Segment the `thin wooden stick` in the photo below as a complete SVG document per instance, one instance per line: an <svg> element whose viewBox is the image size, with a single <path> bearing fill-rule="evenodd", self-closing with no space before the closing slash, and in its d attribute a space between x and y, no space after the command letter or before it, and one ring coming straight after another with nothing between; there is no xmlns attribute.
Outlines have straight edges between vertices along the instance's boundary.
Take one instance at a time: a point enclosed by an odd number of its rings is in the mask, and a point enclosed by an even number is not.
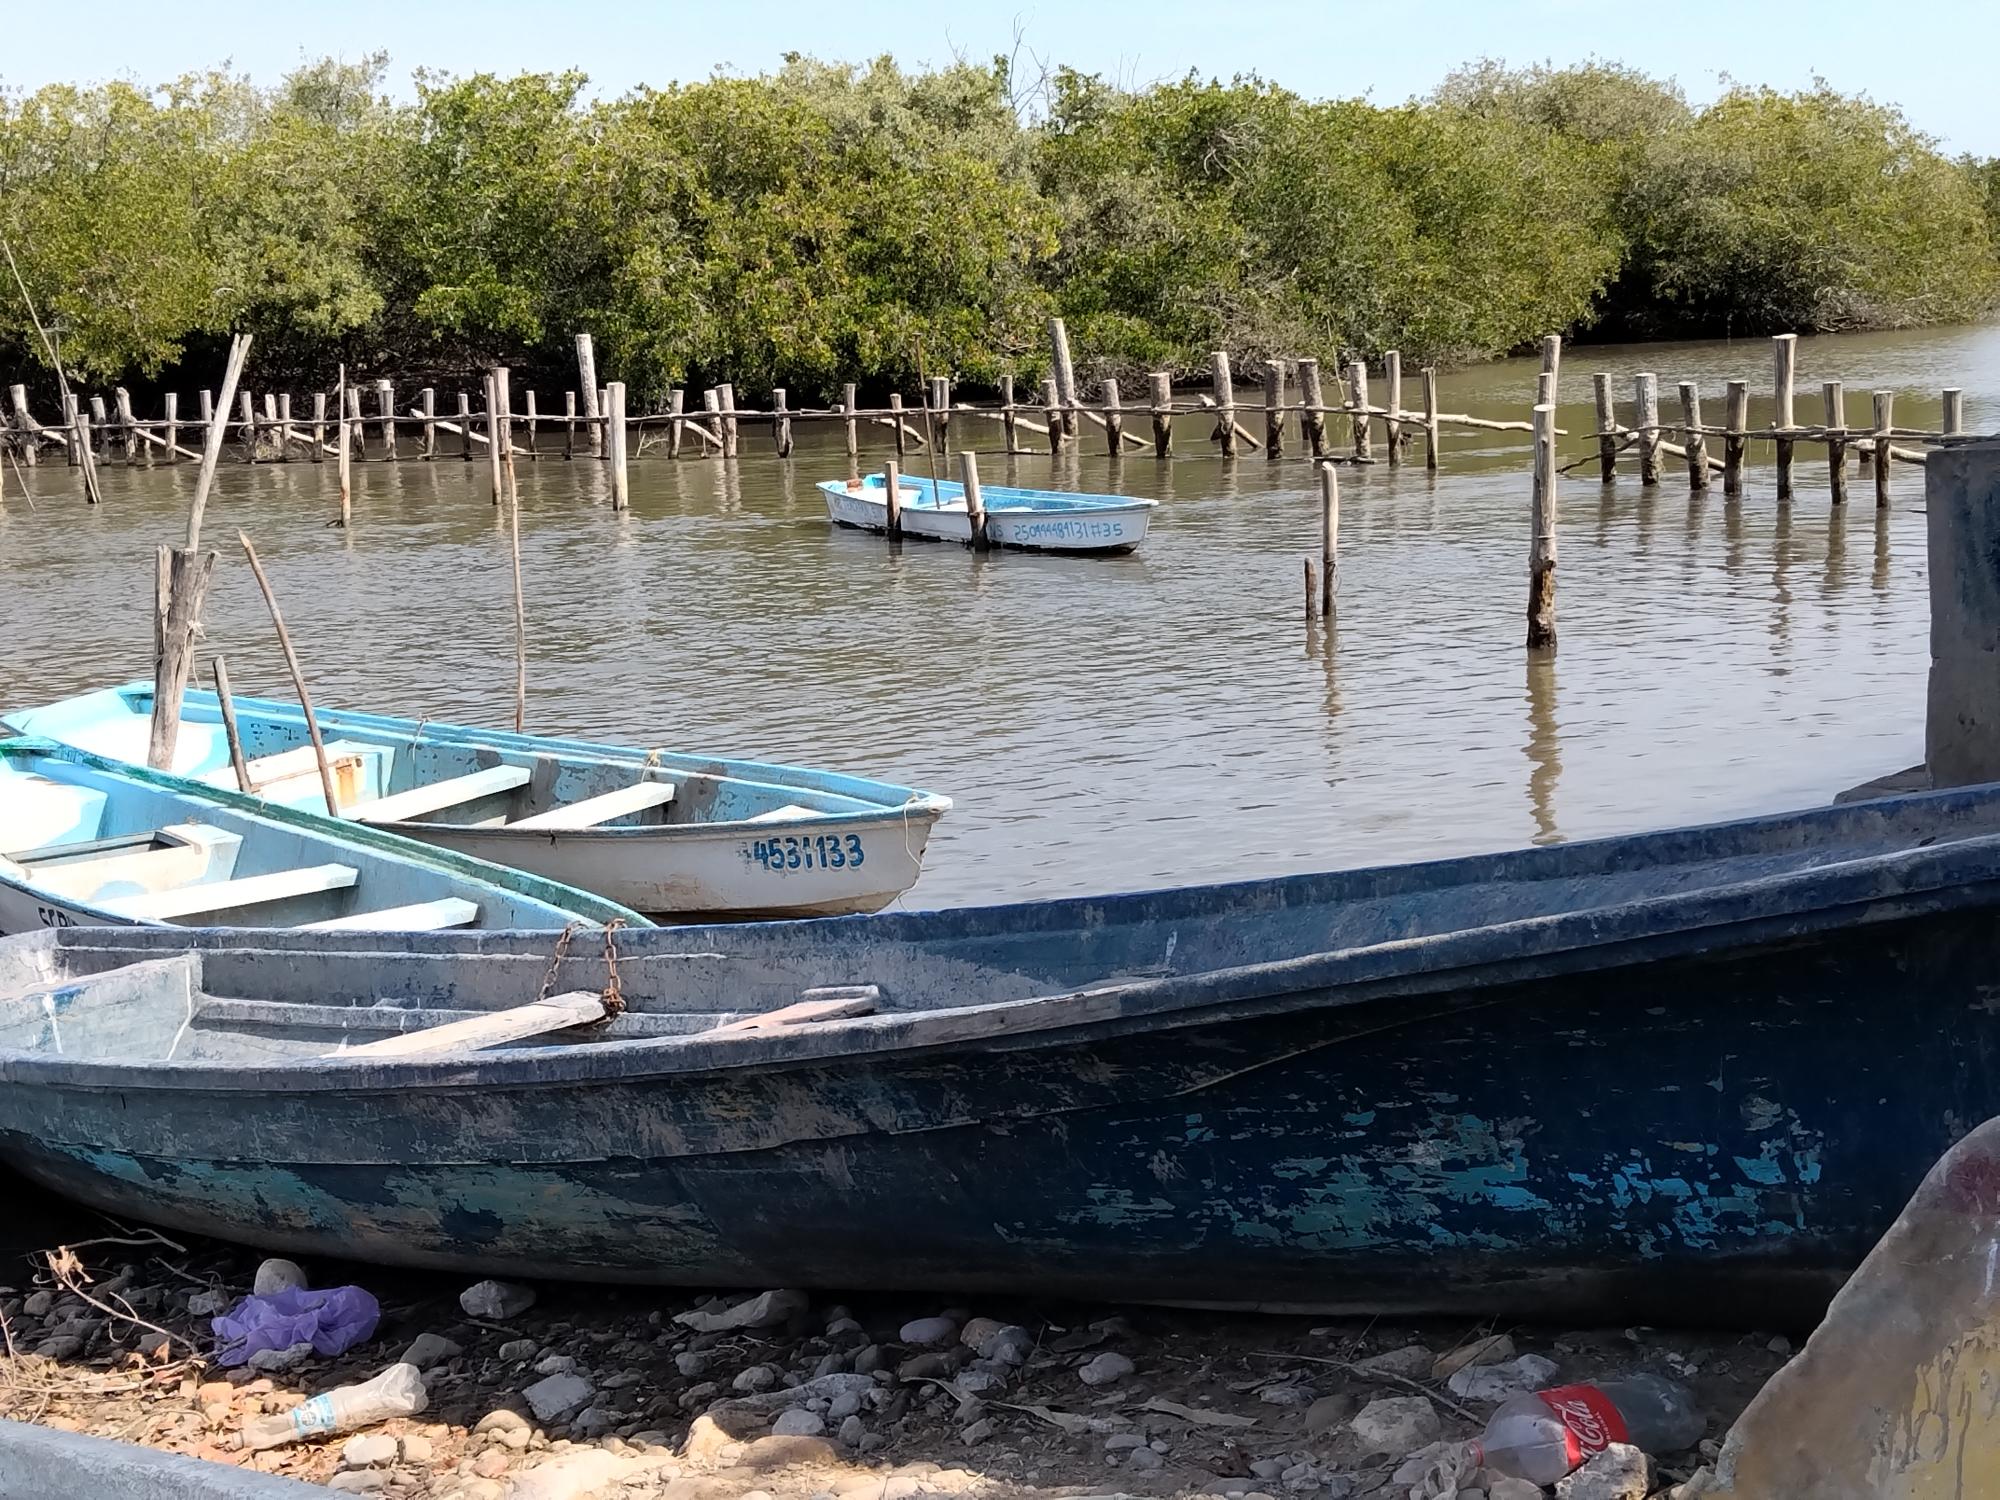
<svg viewBox="0 0 2000 1500"><path fill-rule="evenodd" d="M57 378L64 403L75 401L71 388L55 347L40 320L6 237L0 235L0 251L4 253L16 285ZM92 455L84 442L81 459L87 498L91 504L101 503L101 496Z"/></svg>
<svg viewBox="0 0 2000 1500"><path fill-rule="evenodd" d="M244 753L235 713L232 694L224 658L217 656L212 659L212 672L227 743L239 791L252 795L255 790Z"/></svg>
<svg viewBox="0 0 2000 1500"><path fill-rule="evenodd" d="M516 636L515 733L524 733L527 666L527 641L521 561L518 484L511 439L510 378L506 366L496 366L491 379L498 425L492 447L503 478L508 499L509 538ZM617 425L615 432L607 428L609 456L615 461L614 482L622 485L625 456L625 434L623 420L624 388L619 384L611 404Z"/></svg>
<svg viewBox="0 0 2000 1500"><path fill-rule="evenodd" d="M266 603L298 697L317 764L328 815L335 817L343 815L323 740L303 674L277 600L247 533L239 531L239 540Z"/></svg>

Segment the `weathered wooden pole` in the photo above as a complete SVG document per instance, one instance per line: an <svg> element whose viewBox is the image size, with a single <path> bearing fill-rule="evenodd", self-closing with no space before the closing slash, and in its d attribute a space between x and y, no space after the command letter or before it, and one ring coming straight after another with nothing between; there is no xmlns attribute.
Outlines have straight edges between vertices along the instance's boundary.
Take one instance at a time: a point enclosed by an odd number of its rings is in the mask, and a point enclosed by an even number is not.
<svg viewBox="0 0 2000 1500"><path fill-rule="evenodd" d="M565 395L564 442L563 457L567 460L573 459L576 444L577 418L577 396L575 390L566 390ZM678 403L674 409L679 410Z"/></svg>
<svg viewBox="0 0 2000 1500"><path fill-rule="evenodd" d="M899 466L894 462L887 462L884 467L885 517L885 536L892 542L899 540L901 535L901 507Z"/></svg>
<svg viewBox="0 0 2000 1500"><path fill-rule="evenodd" d="M1383 354L1384 370L1385 404L1389 412L1384 425L1388 462L1391 468L1400 467L1403 436L1403 428L1401 420L1402 398L1402 376L1400 351L1390 350Z"/></svg>
<svg viewBox="0 0 2000 1500"><path fill-rule="evenodd" d="M858 454L857 397L856 383L848 382L843 385L842 406L844 418L846 452L849 457L854 457Z"/></svg>
<svg viewBox="0 0 2000 1500"><path fill-rule="evenodd" d="M1678 385L1691 492L1698 495L1706 492L1709 487L1709 476L1698 383L1693 381L1681 381Z"/></svg>
<svg viewBox="0 0 2000 1500"><path fill-rule="evenodd" d="M473 429L469 394L461 391L457 396L457 423L461 440L460 457L466 463L471 463L473 446Z"/></svg>
<svg viewBox="0 0 2000 1500"><path fill-rule="evenodd" d="M1066 435L1074 436L1078 420L1076 412L1077 400L1075 377L1065 323L1061 317L1051 317L1048 321L1048 333L1051 346L1053 373L1057 386L1058 402Z"/></svg>
<svg viewBox="0 0 2000 1500"><path fill-rule="evenodd" d="M1440 425L1438 405L1437 374L1435 367L1427 366L1421 372L1425 441L1425 467L1428 472L1435 472L1439 469L1440 447Z"/></svg>
<svg viewBox="0 0 2000 1500"><path fill-rule="evenodd" d="M89 414L79 406L73 413L74 450L79 456L87 503L97 504L101 498L96 486L94 474L94 455L91 445L92 441L91 422Z"/></svg>
<svg viewBox="0 0 2000 1500"><path fill-rule="evenodd" d="M1747 443L1748 419L1748 386L1745 380L1733 380L1726 383L1726 403L1724 453L1724 496L1733 499L1741 496Z"/></svg>
<svg viewBox="0 0 2000 1500"><path fill-rule="evenodd" d="M584 414L588 427L591 457L601 457L603 453L603 431L599 420L600 412L593 340L590 333L577 333L574 340Z"/></svg>
<svg viewBox="0 0 2000 1500"><path fill-rule="evenodd" d="M1011 454L1018 450L1015 378L1010 371L999 376L998 385L1004 451Z"/></svg>
<svg viewBox="0 0 2000 1500"><path fill-rule="evenodd" d="M497 507L504 503L504 482L502 468L502 447L499 439L500 417L497 406L498 394L495 374L491 371L484 377L484 393L486 408L486 428L489 480L492 503Z"/></svg>
<svg viewBox="0 0 2000 1500"><path fill-rule="evenodd" d="M1149 400L1153 440L1156 458L1165 459L1170 456L1172 445L1172 393L1170 372L1156 371L1149 374Z"/></svg>
<svg viewBox="0 0 2000 1500"><path fill-rule="evenodd" d="M1963 435L1964 430L1964 390L1957 388L1945 388L1942 393L1942 413L1941 432L1947 437Z"/></svg>
<svg viewBox="0 0 2000 1500"><path fill-rule="evenodd" d="M1213 397L1217 410L1217 436L1220 441L1222 457L1235 457L1237 449L1234 387L1229 356L1225 351L1213 351L1211 359Z"/></svg>
<svg viewBox="0 0 2000 1500"><path fill-rule="evenodd" d="M1555 406L1546 402L1534 407L1534 457L1531 528L1532 532L1527 644L1531 650L1556 646L1557 486L1555 454Z"/></svg>
<svg viewBox="0 0 2000 1500"><path fill-rule="evenodd" d="M1836 507L1847 504L1847 451L1844 406L1844 385L1842 381L1823 381L1824 422L1827 432L1830 491L1830 503Z"/></svg>
<svg viewBox="0 0 2000 1500"><path fill-rule="evenodd" d="M628 444L629 439L626 418L626 385L622 382L611 382L607 387L608 397L606 413L607 432L610 449L610 469L612 508L616 513L629 509Z"/></svg>
<svg viewBox="0 0 2000 1500"><path fill-rule="evenodd" d="M950 380L943 376L927 377L926 388L927 426L935 439L935 452L940 459L948 458L950 450Z"/></svg>
<svg viewBox="0 0 2000 1500"><path fill-rule="evenodd" d="M1890 506L1890 473L1893 414L1893 390L1879 390L1874 392L1872 400L1874 425L1873 444L1873 463L1876 501L1879 509Z"/></svg>
<svg viewBox="0 0 2000 1500"><path fill-rule="evenodd" d="M1262 369L1265 439L1266 458L1275 460L1281 456L1284 442L1286 381L1284 361L1274 358L1264 362Z"/></svg>
<svg viewBox="0 0 2000 1500"><path fill-rule="evenodd" d="M1642 486L1657 486L1660 481L1660 447L1661 437L1659 419L1657 374L1646 372L1634 376L1637 438Z"/></svg>
<svg viewBox="0 0 2000 1500"><path fill-rule="evenodd" d="M1041 382L1049 448L1052 455L1059 455L1063 452L1067 436L1061 413L1061 397L1058 382L1052 377Z"/></svg>
<svg viewBox="0 0 2000 1500"><path fill-rule="evenodd" d="M1302 438L1314 458L1325 456L1327 428L1319 361L1315 358L1302 358L1297 361L1301 409L1300 428Z"/></svg>
<svg viewBox="0 0 2000 1500"><path fill-rule="evenodd" d="M774 388L772 392L773 414L773 435L775 451L780 458L791 457L793 450L793 435L792 422L788 412L788 391L784 388Z"/></svg>
<svg viewBox="0 0 2000 1500"><path fill-rule="evenodd" d="M129 392L124 386L114 387L113 400L116 424L116 437L112 445L121 449L128 467L137 465L139 445L134 434L134 419Z"/></svg>
<svg viewBox="0 0 2000 1500"><path fill-rule="evenodd" d="M247 391L239 392L239 436L245 462L255 464L259 441L253 394Z"/></svg>
<svg viewBox="0 0 2000 1500"><path fill-rule="evenodd" d="M1103 384L1103 420L1108 452L1114 459L1122 455L1122 409L1119 382L1115 379L1106 379Z"/></svg>
<svg viewBox="0 0 2000 1500"><path fill-rule="evenodd" d="M724 445L723 457L733 460L738 457L738 443L739 439L736 397L733 384L725 382L717 388L722 404L722 434Z"/></svg>
<svg viewBox="0 0 2000 1500"><path fill-rule="evenodd" d="M275 441L275 461L282 463L289 462L280 405L275 394L265 393L262 398L262 427L265 434L273 437Z"/></svg>
<svg viewBox="0 0 2000 1500"><path fill-rule="evenodd" d="M422 417L421 438L421 457L426 461L434 461L437 455L436 394L434 387L426 386L419 391L419 405Z"/></svg>
<svg viewBox="0 0 2000 1500"><path fill-rule="evenodd" d="M396 412L393 383L390 379L378 379L375 383L380 431L380 438L385 457L393 461L400 457L396 423Z"/></svg>
<svg viewBox="0 0 2000 1500"><path fill-rule="evenodd" d="M685 407L685 388L673 387L669 394L669 415L667 449L669 459L676 459L680 457L684 440L685 426L683 419ZM571 398L573 404L573 392Z"/></svg>
<svg viewBox="0 0 2000 1500"><path fill-rule="evenodd" d="M234 710L233 696L224 658L216 655L211 662L215 690L232 766L239 791L247 795L254 794L255 788L248 767Z"/></svg>
<svg viewBox="0 0 2000 1500"><path fill-rule="evenodd" d="M1372 435L1369 408L1368 371L1365 361L1355 360L1349 364L1349 380L1351 403L1353 409L1352 422L1353 451L1356 458L1365 461L1372 460Z"/></svg>
<svg viewBox="0 0 2000 1500"><path fill-rule="evenodd" d="M66 462L68 466L77 467L81 461L76 445L77 437L76 419L79 411L79 404L73 392L65 391L61 395Z"/></svg>
<svg viewBox="0 0 2000 1500"><path fill-rule="evenodd" d="M906 456L906 431L903 415L903 400L900 393L891 393L888 400L896 454L899 460Z"/></svg>
<svg viewBox="0 0 2000 1500"><path fill-rule="evenodd" d="M345 368L343 363L339 367L335 394L338 413L336 428L338 494L341 526L346 529L351 519L351 486L352 440L350 425L347 419L348 389L345 379ZM461 430L469 432L469 426Z"/></svg>
<svg viewBox="0 0 2000 1500"><path fill-rule="evenodd" d="M1559 372L1563 338L1557 334L1549 334L1542 337L1540 349L1541 354L1540 373L1549 377L1552 404L1556 403L1556 389Z"/></svg>
<svg viewBox="0 0 2000 1500"><path fill-rule="evenodd" d="M707 418L706 425L700 429L706 432L712 441L705 441L703 445L704 455L721 458L723 450L720 413L721 400L718 388L710 387L703 392L703 409Z"/></svg>
<svg viewBox="0 0 2000 1500"><path fill-rule="evenodd" d="M313 415L310 427L310 447L311 461L316 464L323 463L325 439L325 422L327 407L327 392L317 390L313 395Z"/></svg>
<svg viewBox="0 0 2000 1500"><path fill-rule="evenodd" d="M1951 443L1928 452L1924 469L1930 605L1929 651L1925 753L1930 785L1941 788L2000 781L2000 675L1993 668L2000 655L2000 502L2000 442ZM1877 416L1877 442L1887 423Z"/></svg>
<svg viewBox="0 0 2000 1500"><path fill-rule="evenodd" d="M1592 375L1600 475L1601 483L1612 484L1616 477L1616 457L1618 450L1617 427L1610 372L1599 371Z"/></svg>
<svg viewBox="0 0 2000 1500"><path fill-rule="evenodd" d="M198 391L198 405L203 447L207 444L208 433L215 423L215 409L213 393L205 389Z"/></svg>
<svg viewBox="0 0 2000 1500"><path fill-rule="evenodd" d="M318 768L326 811L329 816L340 817L342 812L336 785L303 672L276 599L253 546L246 533L239 531L239 540L266 603L299 700Z"/></svg>
<svg viewBox="0 0 2000 1500"><path fill-rule="evenodd" d="M970 449L959 452L961 483L965 496L970 532L970 544L975 551L985 550L989 544L986 529L986 520L975 455Z"/></svg>
<svg viewBox="0 0 2000 1500"><path fill-rule="evenodd" d="M1797 337L1794 333L1773 336L1775 416L1775 426L1783 434L1795 427L1794 406L1794 391ZM1790 499L1793 492L1794 439L1781 435L1775 442L1777 474L1777 497L1782 502Z"/></svg>
<svg viewBox="0 0 2000 1500"><path fill-rule="evenodd" d="M164 411L166 447L166 463L177 464L179 457L178 393L172 391L164 393ZM31 443L29 447L31 453L35 445Z"/></svg>
<svg viewBox="0 0 2000 1500"><path fill-rule="evenodd" d="M1319 604L1321 617L1331 618L1337 595L1337 562L1339 503L1336 468L1332 462L1322 462L1318 465L1320 473L1321 507L1321 558Z"/></svg>
<svg viewBox="0 0 2000 1500"><path fill-rule="evenodd" d="M524 392L525 415L524 440L523 445L528 456L538 460L538 439L539 419L537 395L533 388Z"/></svg>
<svg viewBox="0 0 2000 1500"><path fill-rule="evenodd" d="M37 466L40 435L39 427L29 410L25 384L15 384L10 387L10 397L16 429L25 436L19 445L21 463L27 467Z"/></svg>

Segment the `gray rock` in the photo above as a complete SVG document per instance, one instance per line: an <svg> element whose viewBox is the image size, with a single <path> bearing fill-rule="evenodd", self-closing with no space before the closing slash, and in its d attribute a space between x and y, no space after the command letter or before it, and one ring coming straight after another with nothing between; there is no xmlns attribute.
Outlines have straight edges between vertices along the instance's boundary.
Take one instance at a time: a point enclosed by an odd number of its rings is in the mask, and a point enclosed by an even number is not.
<svg viewBox="0 0 2000 1500"><path fill-rule="evenodd" d="M1432 1377L1437 1380L1447 1380L1459 1371L1472 1366L1499 1364L1514 1358L1516 1353L1514 1342L1509 1335L1499 1334L1474 1339L1437 1357L1432 1367Z"/></svg>
<svg viewBox="0 0 2000 1500"><path fill-rule="evenodd" d="M533 1306L537 1296L532 1288L490 1279L473 1284L460 1294L459 1303L467 1316L488 1321L500 1321L520 1315Z"/></svg>
<svg viewBox="0 0 2000 1500"><path fill-rule="evenodd" d="M1012 1366L1020 1366L1035 1346L1035 1336L1027 1329L1018 1325L1004 1325L982 1342L978 1349L981 1358Z"/></svg>
<svg viewBox="0 0 2000 1500"><path fill-rule="evenodd" d="M384 1489L390 1481L390 1471L379 1469L341 1471L335 1474L326 1482L326 1489L342 1493L371 1493Z"/></svg>
<svg viewBox="0 0 2000 1500"><path fill-rule="evenodd" d="M1006 1326L994 1319L986 1317L974 1317L967 1321L959 1333L959 1339L962 1344L976 1352L981 1350L983 1344Z"/></svg>
<svg viewBox="0 0 2000 1500"><path fill-rule="evenodd" d="M900 1364L897 1369L897 1376L904 1381L943 1377L949 1373L949 1367L943 1354L936 1352L929 1352L913 1356Z"/></svg>
<svg viewBox="0 0 2000 1500"><path fill-rule="evenodd" d="M1127 1467L1135 1470L1154 1471L1163 1468L1165 1461L1162 1455L1147 1447L1134 1450L1126 1461Z"/></svg>
<svg viewBox="0 0 2000 1500"><path fill-rule="evenodd" d="M1390 1484L1397 1486L1414 1485L1423 1480L1428 1469L1454 1445L1442 1441L1429 1444L1407 1455L1390 1476Z"/></svg>
<svg viewBox="0 0 2000 1500"><path fill-rule="evenodd" d="M876 1388L872 1377L849 1373L837 1373L805 1381L797 1387L781 1387L764 1392L736 1397L729 1402L733 1410L756 1413L773 1412L815 1401L829 1401L848 1392L865 1393Z"/></svg>
<svg viewBox="0 0 2000 1500"><path fill-rule="evenodd" d="M1428 1398L1420 1396L1379 1398L1366 1405L1349 1423L1350 1429L1366 1451L1404 1456L1440 1437L1441 1426L1437 1413Z"/></svg>
<svg viewBox="0 0 2000 1500"><path fill-rule="evenodd" d="M1434 1357L1430 1349L1422 1344L1413 1344L1354 1362L1352 1367L1356 1373L1366 1376L1382 1374L1420 1380L1429 1374Z"/></svg>
<svg viewBox="0 0 2000 1500"><path fill-rule="evenodd" d="M958 1335L959 1325L951 1319L939 1316L916 1319L904 1324L899 1333L899 1342L920 1347L942 1345L951 1341Z"/></svg>
<svg viewBox="0 0 2000 1500"><path fill-rule="evenodd" d="M581 1436L590 1437L598 1436L614 1427L621 1419L620 1414L600 1406L592 1405L576 1415L571 1422L572 1429Z"/></svg>
<svg viewBox="0 0 2000 1500"><path fill-rule="evenodd" d="M229 1293L219 1290L205 1290L191 1295L188 1302L188 1311L191 1316L201 1317L218 1315L226 1311L234 1300ZM33 1312L37 1297L47 1297L48 1293L37 1293L26 1301L25 1310Z"/></svg>
<svg viewBox="0 0 2000 1500"><path fill-rule="evenodd" d="M398 1439L388 1434L369 1433L347 1439L341 1450L340 1461L343 1467L353 1469L393 1463L399 1457Z"/></svg>
<svg viewBox="0 0 2000 1500"><path fill-rule="evenodd" d="M842 1420L838 1433L841 1442L850 1446L859 1445L867 1435L865 1425L859 1415L850 1415Z"/></svg>
<svg viewBox="0 0 2000 1500"><path fill-rule="evenodd" d="M579 1364L573 1356L559 1353L551 1353L540 1358L534 1365L534 1372L541 1375L576 1374Z"/></svg>
<svg viewBox="0 0 2000 1500"><path fill-rule="evenodd" d="M1789 1356L1793 1351L1792 1342L1785 1335L1775 1335L1767 1342L1766 1347L1769 1352L1782 1356Z"/></svg>
<svg viewBox="0 0 2000 1500"><path fill-rule="evenodd" d="M1106 1438L1104 1446L1107 1452L1121 1452L1147 1446L1147 1440L1144 1436L1134 1433L1116 1433Z"/></svg>
<svg viewBox="0 0 2000 1500"><path fill-rule="evenodd" d="M1540 1355L1527 1354L1505 1363L1474 1366L1463 1368L1451 1376L1447 1383L1452 1393L1471 1400L1495 1403L1545 1387L1559 1371L1556 1363Z"/></svg>
<svg viewBox="0 0 2000 1500"><path fill-rule="evenodd" d="M860 1411L863 1403L864 1393L858 1390L842 1391L830 1399L826 1415L828 1419L838 1422Z"/></svg>
<svg viewBox="0 0 2000 1500"><path fill-rule="evenodd" d="M1557 1500L1644 1500L1651 1488L1651 1461L1643 1451L1627 1444L1612 1444L1595 1455L1580 1468L1557 1482L1555 1489Z"/></svg>
<svg viewBox="0 0 2000 1500"><path fill-rule="evenodd" d="M527 1431L530 1425L522 1415L509 1409L495 1409L480 1419L473 1429L474 1436L492 1432L505 1432L511 1430Z"/></svg>
<svg viewBox="0 0 2000 1500"><path fill-rule="evenodd" d="M260 1372L282 1373L296 1369L313 1356L315 1347L308 1341L294 1344L282 1350L264 1349L253 1353L246 1362L248 1369Z"/></svg>
<svg viewBox="0 0 2000 1500"><path fill-rule="evenodd" d="M957 1389L969 1395L984 1395L1004 1388L1006 1383L1003 1377L989 1370L967 1369L957 1375L954 1382Z"/></svg>
<svg viewBox="0 0 2000 1500"><path fill-rule="evenodd" d="M404 1351L399 1362L413 1365L420 1370L427 1369L434 1365L459 1355L463 1352L461 1346L436 1334L427 1332L417 1336Z"/></svg>
<svg viewBox="0 0 2000 1500"><path fill-rule="evenodd" d="M1318 1398L1305 1412L1303 1422L1308 1434L1317 1436L1333 1430L1346 1421L1355 1409L1356 1399L1349 1393L1336 1393Z"/></svg>
<svg viewBox="0 0 2000 1500"><path fill-rule="evenodd" d="M290 1260L274 1258L265 1260L258 1266L253 1283L253 1294L259 1296L272 1296L281 1291L307 1288L308 1281L303 1269Z"/></svg>
<svg viewBox="0 0 2000 1500"><path fill-rule="evenodd" d="M1086 1385L1097 1387L1114 1383L1133 1373L1135 1369L1134 1363L1124 1355L1113 1351L1107 1351L1096 1356L1079 1370L1079 1377Z"/></svg>
<svg viewBox="0 0 2000 1500"><path fill-rule="evenodd" d="M407 1434L400 1440L401 1458L405 1463L424 1464L432 1462L435 1456L434 1444L430 1438L421 1434Z"/></svg>
<svg viewBox="0 0 2000 1500"><path fill-rule="evenodd" d="M28 1316L39 1319L47 1316L55 1304L55 1297L52 1291L44 1289L32 1293L24 1300L23 1310ZM216 1312L224 1311L228 1304L227 1295L218 1293L197 1293L196 1298L222 1297L221 1304L212 1309ZM207 1309L196 1310L193 1305L195 1298L190 1298L190 1312L207 1311Z"/></svg>
<svg viewBox="0 0 2000 1500"><path fill-rule="evenodd" d="M815 1437L824 1434L826 1423L820 1415L802 1408L796 1408L779 1413L770 1429L773 1435Z"/></svg>
<svg viewBox="0 0 2000 1500"><path fill-rule="evenodd" d="M1252 1474L1261 1479L1281 1479L1290 1466L1286 1459L1273 1457L1256 1460L1250 1463L1249 1467Z"/></svg>
<svg viewBox="0 0 2000 1500"><path fill-rule="evenodd" d="M1282 1384L1264 1388L1260 1393L1261 1403L1282 1407L1309 1407L1316 1398L1311 1387L1298 1384Z"/></svg>
<svg viewBox="0 0 2000 1500"><path fill-rule="evenodd" d="M769 1391L779 1383L779 1373L772 1365L760 1364L749 1367L738 1373L732 1382L732 1388L740 1393L751 1394Z"/></svg>
<svg viewBox="0 0 2000 1500"><path fill-rule="evenodd" d="M822 1356L814 1367L814 1376L818 1377L842 1371L849 1362L844 1351L832 1350Z"/></svg>
<svg viewBox="0 0 2000 1500"><path fill-rule="evenodd" d="M38 1356L54 1360L64 1360L72 1358L81 1353L86 1340L73 1335L63 1335L44 1340L34 1351Z"/></svg>
<svg viewBox="0 0 2000 1500"><path fill-rule="evenodd" d="M1508 1476L1492 1478L1487 1491L1488 1500L1544 1500L1544 1493L1541 1488L1530 1481Z"/></svg>
<svg viewBox="0 0 2000 1500"><path fill-rule="evenodd" d="M686 1351L675 1356L675 1365L681 1375L691 1379L706 1374L711 1367L712 1360L710 1355L702 1351Z"/></svg>
<svg viewBox="0 0 2000 1500"><path fill-rule="evenodd" d="M523 1338L509 1341L499 1346L498 1357L507 1362L524 1362L534 1359L538 1353L540 1347L535 1340Z"/></svg>
<svg viewBox="0 0 2000 1500"><path fill-rule="evenodd" d="M870 1374L887 1366L889 1356L885 1348L877 1344L870 1344L859 1350L855 1355L853 1366L855 1373Z"/></svg>
<svg viewBox="0 0 2000 1500"><path fill-rule="evenodd" d="M590 1382L574 1374L564 1373L549 1376L527 1387L522 1393L538 1421L545 1425L559 1421L582 1409L596 1392Z"/></svg>
<svg viewBox="0 0 2000 1500"><path fill-rule="evenodd" d="M984 1442L991 1438L996 1430L994 1422L988 1418L981 1418L962 1429L960 1435L962 1441L969 1446L975 1446Z"/></svg>
<svg viewBox="0 0 2000 1500"><path fill-rule="evenodd" d="M720 1311L698 1309L676 1315L675 1321L697 1332L723 1332L744 1329L761 1329L783 1324L808 1307L809 1300L804 1292L785 1289L764 1292Z"/></svg>

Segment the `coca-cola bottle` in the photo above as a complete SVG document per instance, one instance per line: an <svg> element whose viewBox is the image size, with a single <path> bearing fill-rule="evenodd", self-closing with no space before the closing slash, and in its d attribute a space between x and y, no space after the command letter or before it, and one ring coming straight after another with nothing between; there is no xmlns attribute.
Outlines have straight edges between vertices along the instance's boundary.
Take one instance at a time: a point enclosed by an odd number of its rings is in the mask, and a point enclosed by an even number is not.
<svg viewBox="0 0 2000 1500"><path fill-rule="evenodd" d="M1552 1388L1511 1398L1494 1412L1482 1436L1467 1446L1475 1463L1495 1473L1550 1486L1611 1444L1629 1444L1651 1454L1671 1453L1697 1443L1706 1424L1689 1390L1661 1377L1643 1373L1592 1383Z"/></svg>

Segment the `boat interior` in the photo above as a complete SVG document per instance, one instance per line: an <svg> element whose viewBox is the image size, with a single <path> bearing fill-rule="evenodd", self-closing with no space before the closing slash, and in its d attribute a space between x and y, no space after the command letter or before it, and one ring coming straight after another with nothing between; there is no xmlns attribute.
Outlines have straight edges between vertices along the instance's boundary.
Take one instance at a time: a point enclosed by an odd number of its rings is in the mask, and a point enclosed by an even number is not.
<svg viewBox="0 0 2000 1500"><path fill-rule="evenodd" d="M980 485L983 508L989 513L1014 510L1048 513L1152 508L1156 501L1108 495L1072 494ZM901 474L898 487L903 507L930 510L964 510L965 504L963 485L950 481L934 481L914 475ZM886 476L872 473L845 486L846 493L861 498L879 498L886 487Z"/></svg>

